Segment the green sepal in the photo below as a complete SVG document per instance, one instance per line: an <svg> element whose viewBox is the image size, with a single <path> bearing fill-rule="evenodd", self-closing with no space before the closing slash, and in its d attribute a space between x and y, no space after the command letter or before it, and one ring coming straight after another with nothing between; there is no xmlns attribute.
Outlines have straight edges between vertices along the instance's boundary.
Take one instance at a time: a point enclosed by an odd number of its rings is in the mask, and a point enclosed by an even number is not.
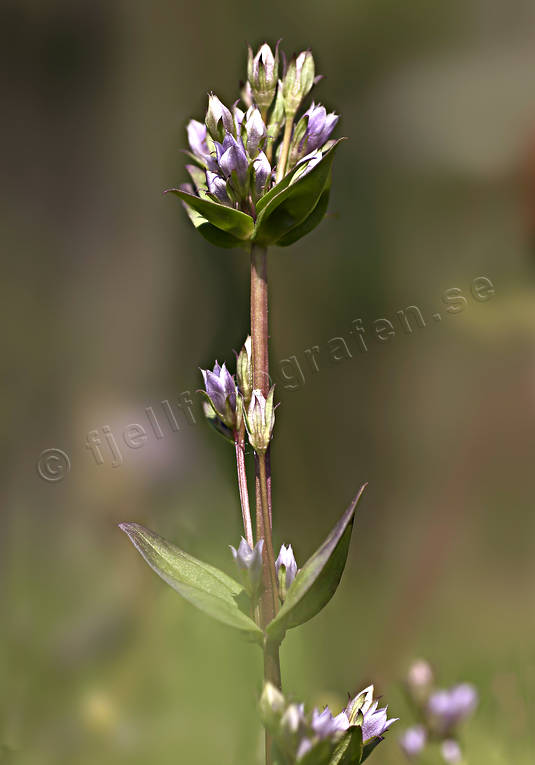
<svg viewBox="0 0 535 765"><path fill-rule="evenodd" d="M155 533L136 523L123 523L119 526L127 535L145 560L158 575L189 602L218 621L240 631L248 637L262 644L263 633L251 618L241 609L249 603L248 595L240 584L220 570L196 559Z"/></svg>
<svg viewBox="0 0 535 765"><path fill-rule="evenodd" d="M181 189L168 189L165 193L174 193L191 208L197 212L216 228L228 233L240 240L248 240L252 237L254 229L254 223L252 217L241 211L206 199L202 199Z"/></svg>
<svg viewBox="0 0 535 765"><path fill-rule="evenodd" d="M330 177L328 183L323 191L316 205L310 214L303 222L292 229L277 242L277 246L285 247L294 243L312 231L323 219L327 211L330 194Z"/></svg>
<svg viewBox="0 0 535 765"><path fill-rule="evenodd" d="M383 739L379 737L376 737L370 742L364 745L362 755L360 762L362 763L368 758L375 748Z"/></svg>
<svg viewBox="0 0 535 765"><path fill-rule="evenodd" d="M287 630L305 623L321 611L328 603L336 591L346 563L356 507L367 484L364 484L340 520L333 529L325 541L298 573L288 591L285 601L277 615L266 628L267 636L275 642L281 642Z"/></svg>
<svg viewBox="0 0 535 765"><path fill-rule="evenodd" d="M204 238L212 244L219 247L227 249L234 248L242 248L248 250L250 246L248 241L242 240L237 238L231 234L223 231L210 223L204 216L184 203L184 207L190 219L194 226Z"/></svg>
<svg viewBox="0 0 535 765"><path fill-rule="evenodd" d="M343 736L336 748L329 762L329 765L357 765L361 762L361 758L363 750L362 733L362 728L359 726L351 726Z"/></svg>
<svg viewBox="0 0 535 765"><path fill-rule="evenodd" d="M255 226L254 241L260 245L276 244L282 239L295 227L304 222L313 211L329 181L332 164L337 147L342 139L339 140L310 171L292 182L295 175L303 171L303 166L299 165L283 180L288 182L286 187L272 196L261 208ZM266 196L276 191L281 184L277 185Z"/></svg>

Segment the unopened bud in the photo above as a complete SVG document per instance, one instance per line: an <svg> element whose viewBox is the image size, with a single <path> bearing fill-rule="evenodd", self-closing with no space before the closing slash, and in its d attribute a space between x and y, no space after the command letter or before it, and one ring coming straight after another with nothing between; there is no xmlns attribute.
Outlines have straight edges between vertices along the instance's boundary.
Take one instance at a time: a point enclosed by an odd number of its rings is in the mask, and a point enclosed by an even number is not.
<svg viewBox="0 0 535 765"><path fill-rule="evenodd" d="M245 406L248 407L251 400L253 389L252 347L251 337L248 336L241 350L237 357L236 377L239 390L242 395Z"/></svg>
<svg viewBox="0 0 535 765"><path fill-rule="evenodd" d="M268 729L273 730L278 727L285 709L285 699L281 692L272 683L267 682L263 690L260 700L260 712L261 718L264 724Z"/></svg>
<svg viewBox="0 0 535 765"><path fill-rule="evenodd" d="M253 52L250 46L248 52L248 80L250 84L253 98L257 106L263 111L269 108L273 100L277 86L279 61L278 46L278 42L275 51L274 55L270 47L265 42L260 48L256 56L253 56Z"/></svg>
<svg viewBox="0 0 535 765"><path fill-rule="evenodd" d="M279 587L279 597L283 603L286 598L287 592L295 578L297 571L297 565L291 545L286 546L282 545L277 559L275 565Z"/></svg>
<svg viewBox="0 0 535 765"><path fill-rule="evenodd" d="M214 141L222 142L227 132L235 136L235 123L231 112L220 100L215 94L211 93L209 96L209 101L208 108L205 119L205 123L208 131L211 137Z"/></svg>
<svg viewBox="0 0 535 765"><path fill-rule="evenodd" d="M249 441L257 453L261 454L266 452L269 446L275 421L273 400L274 394L274 385L270 390L266 400L260 390L254 389L248 409L245 412L245 419L247 430L249 437Z"/></svg>
<svg viewBox="0 0 535 765"><path fill-rule="evenodd" d="M231 545L230 548L244 586L253 601L257 596L260 590L262 575L262 555L264 540L260 540L252 550L247 541L242 537L238 550Z"/></svg>
<svg viewBox="0 0 535 765"><path fill-rule="evenodd" d="M299 107L302 101L310 91L314 83L315 69L313 57L311 51L303 51L296 58L294 55L290 61L283 82L283 91L285 110L286 116L293 118Z"/></svg>

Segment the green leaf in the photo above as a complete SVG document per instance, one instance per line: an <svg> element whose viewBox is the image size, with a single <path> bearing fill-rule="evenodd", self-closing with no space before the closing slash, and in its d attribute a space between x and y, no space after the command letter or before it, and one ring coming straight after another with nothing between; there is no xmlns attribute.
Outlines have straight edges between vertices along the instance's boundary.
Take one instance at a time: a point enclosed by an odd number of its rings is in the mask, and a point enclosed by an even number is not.
<svg viewBox="0 0 535 765"><path fill-rule="evenodd" d="M127 535L145 560L157 574L189 602L215 619L244 633L249 637L261 643L264 635L254 621L241 610L240 605L248 602L248 598L242 586L223 572L190 556L168 541L137 523L123 523L119 526Z"/></svg>
<svg viewBox="0 0 535 765"><path fill-rule="evenodd" d="M337 142L308 173L300 177L293 184L291 177L284 189L270 198L268 202L261 209L255 225L254 241L263 246L276 243L286 235L293 228L302 222L312 213L329 181L332 163L339 142ZM293 171L302 170L301 166ZM275 191L276 186L268 195Z"/></svg>
<svg viewBox="0 0 535 765"><path fill-rule="evenodd" d="M345 513L324 542L298 573L287 593L287 597L278 614L267 627L267 635L273 641L280 642L288 629L301 625L312 618L321 611L334 595L340 581L347 559L356 506L367 484L364 484Z"/></svg>
<svg viewBox="0 0 535 765"><path fill-rule="evenodd" d="M291 229L287 234L277 241L278 246L286 247L297 241L313 230L323 219L327 211L330 193L330 178L328 183L321 195L316 205L308 217L300 224Z"/></svg>
<svg viewBox="0 0 535 765"><path fill-rule="evenodd" d="M330 765L330 758L332 750L332 744L330 740L326 739L319 741L304 755L299 759L299 765Z"/></svg>
<svg viewBox="0 0 535 765"><path fill-rule="evenodd" d="M195 227L207 241L216 246L227 249L232 248L243 248L248 250L250 246L248 241L238 239L231 234L216 227L210 223L199 213L195 210L184 204L188 216Z"/></svg>
<svg viewBox="0 0 535 765"><path fill-rule="evenodd" d="M337 746L328 765L357 765L360 763L362 754L362 728L359 726L351 726L344 735Z"/></svg>
<svg viewBox="0 0 535 765"><path fill-rule="evenodd" d="M175 194L190 207L199 213L210 223L217 228L228 233L241 240L249 240L252 236L254 229L254 223L252 217L245 213L235 209L206 199L202 199L181 189L168 189L165 193L171 193Z"/></svg>

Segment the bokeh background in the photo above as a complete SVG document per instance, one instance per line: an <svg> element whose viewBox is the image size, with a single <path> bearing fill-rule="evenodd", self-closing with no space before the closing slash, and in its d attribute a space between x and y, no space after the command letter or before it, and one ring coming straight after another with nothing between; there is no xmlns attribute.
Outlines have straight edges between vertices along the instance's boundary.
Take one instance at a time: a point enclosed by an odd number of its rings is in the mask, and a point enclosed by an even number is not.
<svg viewBox="0 0 535 765"><path fill-rule="evenodd" d="M479 687L481 707L462 735L469 765L526 765L534 761L535 666L534 615L535 155L535 9L531 0L462 0L404 3L387 0L204 3L4 0L0 17L3 82L3 338L1 571L0 762L24 765L255 764L261 747L255 705L260 686L260 653L185 604L148 569L115 525L122 520L138 520L213 564L232 571L227 545L238 542L241 525L231 449L201 421L198 367L232 357L248 330L248 263L243 253L218 251L195 234L177 200L162 197L162 190L184 180L184 129L189 117L202 118L209 89L232 103L244 73L246 44L282 38L287 52L312 47L324 79L314 96L343 115L339 132L349 137L337 156L329 215L318 230L290 249L270 253L272 369L281 403L273 454L276 543L291 541L301 563L316 548L362 481L370 484L360 510L345 578L326 611L287 639L281 656L287 690L311 703L343 704L345 693L373 680L401 721L373 756L377 765L401 765L396 737L412 720L400 686L409 661L420 655L432 661L443 686L465 679ZM36 467L40 453L52 447L65 451L72 467L62 480L43 480ZM149 435L142 449L127 449L121 434L129 423L142 423ZM396 313L414 304L427 324L404 333ZM478 302L470 291L474 278L483 276L494 284L492 299ZM196 426L181 419L177 404L185 390L194 398ZM467 299L458 313L447 312L440 296L454 287ZM390 318L396 334L383 344L373 337L376 318ZM335 363L327 349L334 337L344 337L352 356ZM165 436L157 441L148 427L147 406L159 415ZM167 399L174 408L181 430L171 432L160 404ZM124 464L113 467L105 427L120 445ZM105 464L97 464L85 441L96 429ZM366 331L367 353L349 331L359 317ZM304 350L318 345L321 371L313 373Z"/></svg>

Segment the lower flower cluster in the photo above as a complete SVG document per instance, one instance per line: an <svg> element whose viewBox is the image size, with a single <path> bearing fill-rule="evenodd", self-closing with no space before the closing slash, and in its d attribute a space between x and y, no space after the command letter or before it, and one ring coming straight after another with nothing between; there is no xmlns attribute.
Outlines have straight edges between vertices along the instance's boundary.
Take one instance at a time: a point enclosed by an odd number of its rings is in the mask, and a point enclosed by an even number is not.
<svg viewBox="0 0 535 765"><path fill-rule="evenodd" d="M447 689L437 689L434 684L434 677L431 668L427 662L420 660L411 665L407 679L407 690L417 711L420 722L406 730L400 738L400 745L409 760L417 760L432 745L439 747L443 761L449 765L455 765L462 762L462 752L458 737L458 727L477 709L478 697L476 689L470 683L462 683Z"/></svg>
<svg viewBox="0 0 535 765"><path fill-rule="evenodd" d="M335 716L327 705L322 711L315 708L307 715L304 704L287 701L280 691L269 683L265 686L260 703L261 715L265 726L272 735L276 746L276 760L283 765L298 763L302 765L329 765L334 762L346 765L357 765L365 760L397 718L387 718L387 707L378 709L378 701L373 699L374 691L373 685L363 690L350 700L348 706Z"/></svg>

